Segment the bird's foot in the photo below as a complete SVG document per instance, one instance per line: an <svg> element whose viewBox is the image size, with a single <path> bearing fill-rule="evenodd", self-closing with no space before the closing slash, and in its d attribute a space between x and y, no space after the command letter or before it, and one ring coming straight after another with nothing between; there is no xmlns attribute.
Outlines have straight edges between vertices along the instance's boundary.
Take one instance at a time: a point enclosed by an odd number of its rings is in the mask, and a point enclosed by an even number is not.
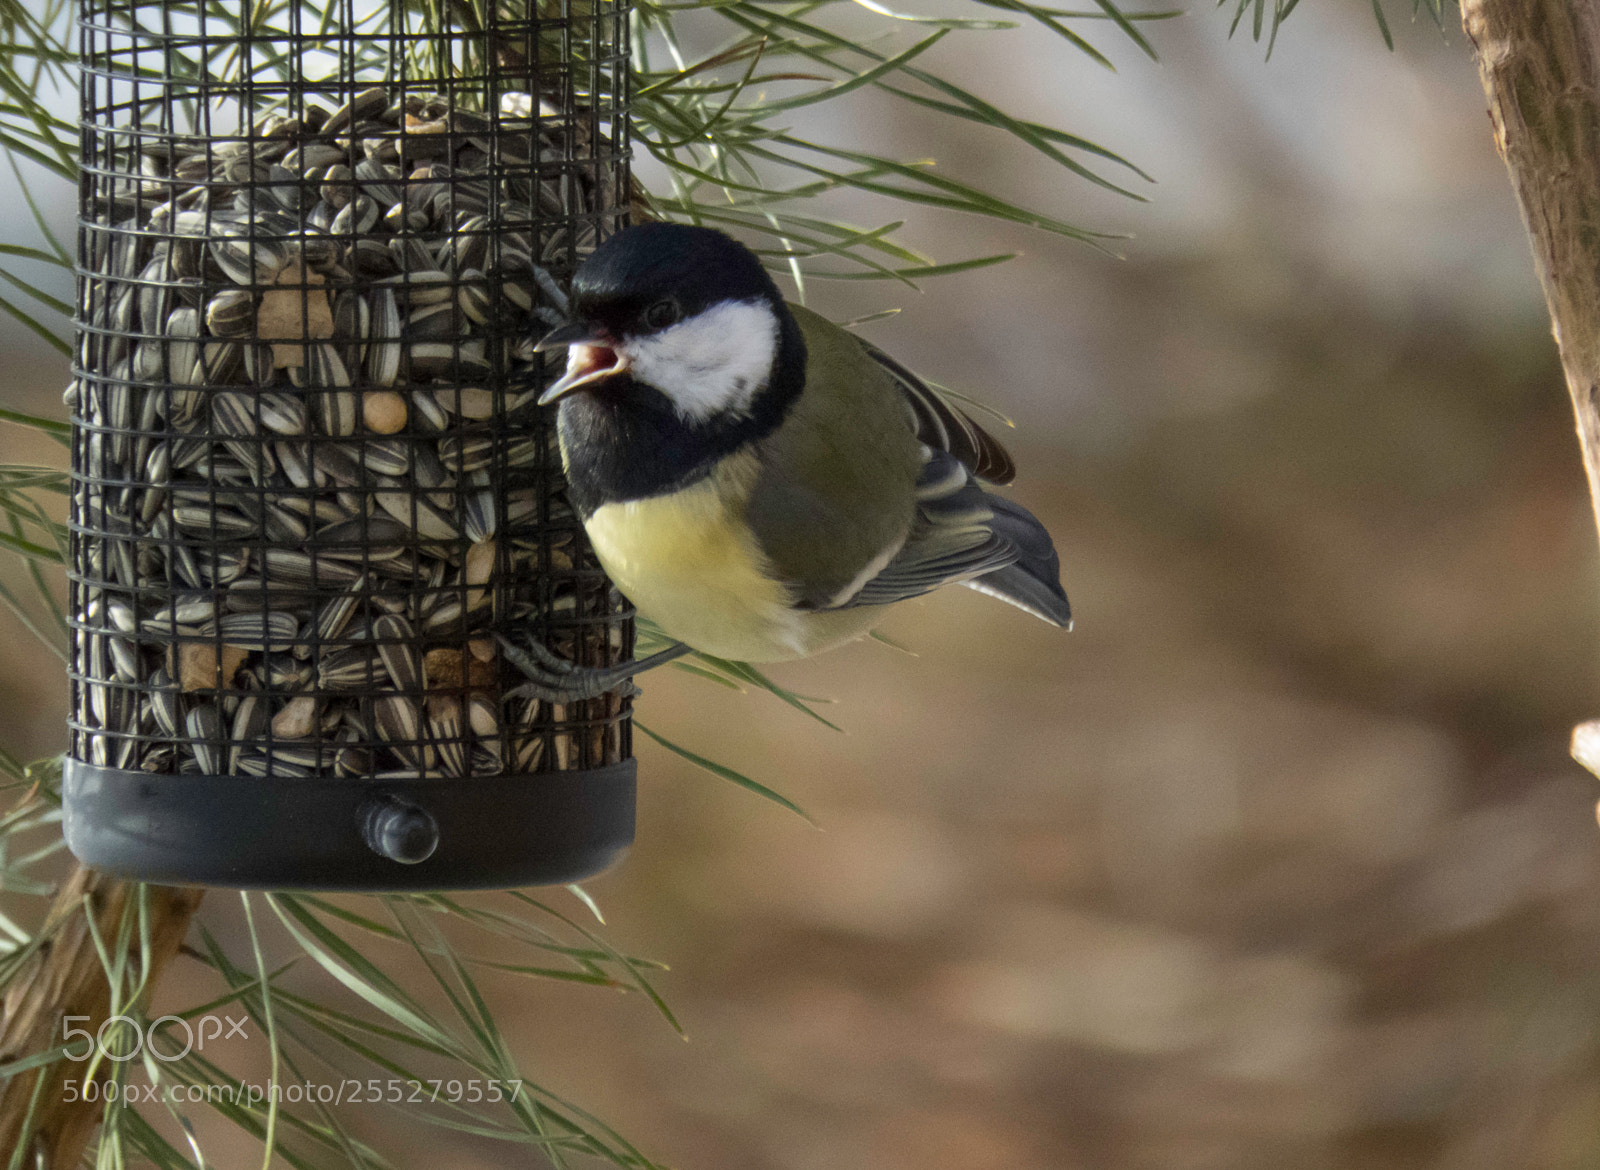
<svg viewBox="0 0 1600 1170"><path fill-rule="evenodd" d="M536 699L551 703L564 704L592 699L613 691L625 698L636 697L642 693L630 680L640 666L632 661L605 668L585 667L559 657L537 640L532 641L527 649L517 646L503 636L498 636L504 655L530 680L507 692L507 697Z"/></svg>

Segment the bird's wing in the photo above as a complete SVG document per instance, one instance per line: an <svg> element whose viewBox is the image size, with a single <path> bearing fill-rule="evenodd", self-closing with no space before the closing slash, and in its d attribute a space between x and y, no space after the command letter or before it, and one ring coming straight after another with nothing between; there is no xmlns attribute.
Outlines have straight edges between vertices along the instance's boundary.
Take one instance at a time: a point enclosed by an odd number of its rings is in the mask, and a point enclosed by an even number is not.
<svg viewBox="0 0 1600 1170"><path fill-rule="evenodd" d="M1011 501L985 493L978 478L1007 482L1015 471L1004 449L939 392L886 355L802 308L795 309L805 334L813 375L789 418L763 445L761 472L749 495L746 517L776 576L791 587L795 608L821 610L884 605L930 592L946 584L982 582L979 587L1059 625L1069 619L1050 536L1033 516Z"/></svg>
<svg viewBox="0 0 1600 1170"><path fill-rule="evenodd" d="M947 584L963 583L1014 605L1054 625L1071 628L1071 609L1059 581L1059 562L1049 534L1033 515L1012 501L984 492L966 467L951 454L929 449L917 490L917 515L903 548L850 595L836 598L830 608L885 605L922 595Z"/></svg>
<svg viewBox="0 0 1600 1170"><path fill-rule="evenodd" d="M1017 469L1006 449L938 388L924 381L886 353L867 342L857 339L867 354L888 372L906 400L919 441L937 451L947 452L978 477L994 484L1009 484L1014 478Z"/></svg>
<svg viewBox="0 0 1600 1170"><path fill-rule="evenodd" d="M968 580L1016 562L1020 553L1015 545L992 529L995 512L965 466L947 451L930 449L916 490L916 517L903 546L893 558L848 596L834 598L832 608L888 604L933 591L944 584Z"/></svg>

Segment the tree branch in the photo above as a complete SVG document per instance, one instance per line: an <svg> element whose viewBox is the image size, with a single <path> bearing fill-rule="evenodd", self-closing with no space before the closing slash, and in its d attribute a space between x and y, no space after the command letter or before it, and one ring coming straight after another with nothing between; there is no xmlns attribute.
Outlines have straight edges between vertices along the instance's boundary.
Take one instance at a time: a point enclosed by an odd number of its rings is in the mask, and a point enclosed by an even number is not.
<svg viewBox="0 0 1600 1170"><path fill-rule="evenodd" d="M1475 51L1497 147L1507 167L1533 251L1573 406L1596 522L1600 526L1600 0L1461 0L1463 25ZM1574 730L1571 754L1600 776L1600 722L1589 722Z"/></svg>
<svg viewBox="0 0 1600 1170"><path fill-rule="evenodd" d="M85 898L102 941L113 947L130 900L136 897L139 886L78 866L64 883L39 934L42 940L26 968L11 979L0 1008L0 1064L49 1050L62 1042L62 1020L68 1015L87 1017L86 1030L95 1035L109 1013L110 985L88 927ZM98 1121L104 1096L87 1103L81 1090L69 1102L64 1083L80 1075L87 1065L63 1058L50 1065L16 1074L0 1090L0 1155L8 1157L28 1143L21 1166L68 1170L77 1166ZM148 897L151 949L150 970L144 975L144 999L148 999L168 961L178 950L204 890L150 886ZM134 935L127 959L135 981L139 980L140 940Z"/></svg>
<svg viewBox="0 0 1600 1170"><path fill-rule="evenodd" d="M1592 499L1600 525L1600 100L1600 4L1593 0L1462 0L1463 25L1475 49L1497 147L1506 164L1532 246L1574 408Z"/></svg>

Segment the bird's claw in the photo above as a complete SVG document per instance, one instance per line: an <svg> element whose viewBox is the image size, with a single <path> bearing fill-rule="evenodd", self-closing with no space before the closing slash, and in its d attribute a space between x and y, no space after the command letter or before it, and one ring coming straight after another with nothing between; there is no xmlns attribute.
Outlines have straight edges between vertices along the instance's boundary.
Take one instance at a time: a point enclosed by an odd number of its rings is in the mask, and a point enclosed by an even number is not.
<svg viewBox="0 0 1600 1170"><path fill-rule="evenodd" d="M643 694L642 690L628 679L615 685L598 687L588 685L566 688L553 688L530 680L504 693L506 698L531 698L555 704L566 704L595 698L608 693L615 693L621 698L637 698Z"/></svg>
<svg viewBox="0 0 1600 1170"><path fill-rule="evenodd" d="M505 693L508 698L531 698L555 704L563 704L588 700L613 692L624 698L637 698L642 692L631 680L631 666L606 668L584 667L558 656L537 640L531 641L527 648L517 646L504 636L496 634L506 656L530 680Z"/></svg>

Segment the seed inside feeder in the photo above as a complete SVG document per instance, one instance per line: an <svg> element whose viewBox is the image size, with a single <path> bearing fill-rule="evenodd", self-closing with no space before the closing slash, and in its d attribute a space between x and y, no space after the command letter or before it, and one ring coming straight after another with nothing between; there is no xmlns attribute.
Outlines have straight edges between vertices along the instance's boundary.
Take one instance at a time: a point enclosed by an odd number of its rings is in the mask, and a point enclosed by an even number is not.
<svg viewBox="0 0 1600 1170"><path fill-rule="evenodd" d="M529 699L499 700L495 631L517 635L579 608L571 576L536 585L541 565L571 567L576 520L561 496L539 497L559 459L538 420L532 340L566 316L561 282L594 240L592 178L556 167L532 171L526 144L558 161L582 156L563 123L502 123L492 144L484 117L452 109L446 98L373 89L331 113L264 120L249 141L175 140L135 200L104 203L105 231L94 230L81 314L98 346L68 398L86 421L74 507L93 537L81 572L97 581L79 618L78 661L82 674L139 688L84 686L79 719L114 736L154 726L167 741L122 740L114 753L91 733L95 760L156 771L405 776L432 769L461 776L568 761L568 736L545 762L550 710Z"/></svg>
<svg viewBox="0 0 1600 1170"><path fill-rule="evenodd" d="M186 642L176 647L176 672L181 691L217 690L230 687L238 670L249 656L249 651L243 647L228 645L220 646L220 656L217 646L207 643Z"/></svg>
<svg viewBox="0 0 1600 1170"><path fill-rule="evenodd" d="M370 391L363 395L363 419L368 429L381 434L395 434L405 427L408 417L406 401L400 394L389 391Z"/></svg>
<svg viewBox="0 0 1600 1170"><path fill-rule="evenodd" d="M332 337L334 332L332 311L326 293L320 288L326 281L321 273L308 270L303 263L298 262L285 266L275 280L280 287L264 292L256 316L256 334L271 341L273 367L279 369L305 365L305 346L288 339L310 340Z"/></svg>

